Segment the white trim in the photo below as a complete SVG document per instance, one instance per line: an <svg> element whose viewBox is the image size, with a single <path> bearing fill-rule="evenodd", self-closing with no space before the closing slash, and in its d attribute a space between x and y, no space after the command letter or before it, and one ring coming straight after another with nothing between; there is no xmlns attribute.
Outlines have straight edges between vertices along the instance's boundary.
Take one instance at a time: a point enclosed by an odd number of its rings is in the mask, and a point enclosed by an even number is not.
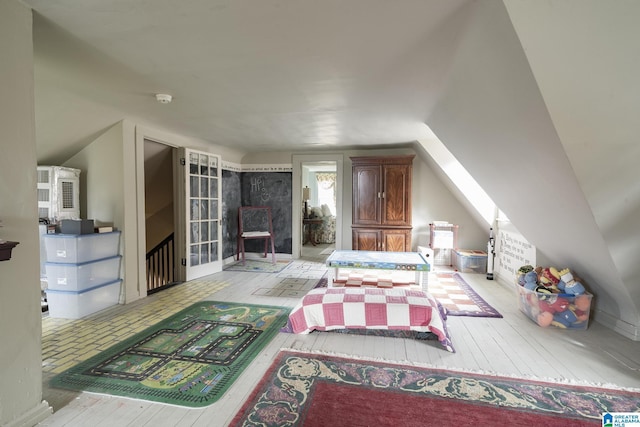
<svg viewBox="0 0 640 427"><path fill-rule="evenodd" d="M222 160L221 162L221 166L222 170L225 170L237 172L241 172L242 170L242 165L237 163L235 163L228 161Z"/></svg>
<svg viewBox="0 0 640 427"><path fill-rule="evenodd" d="M244 165L228 161L221 160L221 169L226 170L237 172L292 172L293 168L292 164L270 164L258 165L256 164Z"/></svg>
<svg viewBox="0 0 640 427"><path fill-rule="evenodd" d="M181 147L181 144L187 144L188 141L179 136L155 129L139 125L135 125L136 178L137 204L136 208L137 230L137 239L138 243L136 256L137 260L136 265L141 266L146 266L146 229L144 179L144 148L145 140L147 140L168 146L176 149ZM146 279L146 268L142 268L138 267L137 275L138 291L138 298L143 298L147 296ZM182 237L183 233L179 227L175 226L175 238L178 242ZM180 279L180 263L177 262L178 273L177 278ZM126 294L125 299L126 303L133 301ZM178 204L174 193L174 203ZM176 262L180 258L176 256Z"/></svg>
<svg viewBox="0 0 640 427"><path fill-rule="evenodd" d="M630 324L610 314L603 311L595 310L593 313L593 320L611 329L621 335L634 341L640 341L640 327L637 325Z"/></svg>
<svg viewBox="0 0 640 427"><path fill-rule="evenodd" d="M292 164L269 164L261 165L251 164L249 165L241 165L241 171L244 172L292 172L293 167Z"/></svg>
<svg viewBox="0 0 640 427"><path fill-rule="evenodd" d="M12 421L6 424L5 427L30 427L36 425L47 418L53 413L53 409L45 399L41 403L36 406Z"/></svg>

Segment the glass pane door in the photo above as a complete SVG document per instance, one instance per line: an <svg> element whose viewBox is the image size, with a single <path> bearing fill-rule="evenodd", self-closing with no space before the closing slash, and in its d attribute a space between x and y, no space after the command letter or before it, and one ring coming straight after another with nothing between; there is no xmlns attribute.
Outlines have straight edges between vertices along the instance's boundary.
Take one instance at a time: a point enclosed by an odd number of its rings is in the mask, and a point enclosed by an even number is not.
<svg viewBox="0 0 640 427"><path fill-rule="evenodd" d="M222 266L221 257L221 205L220 201L221 187L221 173L219 156L187 149L185 153L185 177L187 204L186 223L187 229L187 280L189 280L220 271Z"/></svg>

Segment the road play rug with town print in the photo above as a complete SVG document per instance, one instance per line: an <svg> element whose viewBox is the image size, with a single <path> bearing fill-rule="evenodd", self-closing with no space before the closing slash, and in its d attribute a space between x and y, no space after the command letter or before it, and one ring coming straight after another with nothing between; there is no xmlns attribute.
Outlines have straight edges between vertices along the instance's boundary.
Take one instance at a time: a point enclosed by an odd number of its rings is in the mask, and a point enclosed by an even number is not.
<svg viewBox="0 0 640 427"><path fill-rule="evenodd" d="M214 403L226 390L287 321L290 308L210 301L204 301L195 304L58 375L51 380L52 387L114 395L190 407L202 407Z"/></svg>

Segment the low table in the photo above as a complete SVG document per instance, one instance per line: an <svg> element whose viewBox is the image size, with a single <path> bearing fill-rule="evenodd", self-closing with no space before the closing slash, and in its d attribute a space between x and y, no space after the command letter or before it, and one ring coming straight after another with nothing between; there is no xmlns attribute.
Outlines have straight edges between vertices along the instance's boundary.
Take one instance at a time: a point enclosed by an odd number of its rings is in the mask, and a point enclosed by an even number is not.
<svg viewBox="0 0 640 427"><path fill-rule="evenodd" d="M327 258L326 263L328 267L328 287L351 286L366 286L389 287L400 285L417 285L426 291L428 286L428 273L430 269L430 265L422 254L415 252L356 251L350 250L336 250ZM350 280L349 274L344 273L344 270L356 271ZM343 275L340 270L343 270Z"/></svg>

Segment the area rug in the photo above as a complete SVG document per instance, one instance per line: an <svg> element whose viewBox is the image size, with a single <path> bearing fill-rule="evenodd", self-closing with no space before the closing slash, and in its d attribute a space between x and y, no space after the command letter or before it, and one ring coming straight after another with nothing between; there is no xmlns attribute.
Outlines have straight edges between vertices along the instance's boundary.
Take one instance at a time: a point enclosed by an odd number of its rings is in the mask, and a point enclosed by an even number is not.
<svg viewBox="0 0 640 427"><path fill-rule="evenodd" d="M347 425L358 426L504 425L515 426L569 426L602 425L600 419L604 412L640 412L640 393L628 391L550 383L461 372L350 359L333 356L282 351L232 421L230 426L300 426L311 427Z"/></svg>
<svg viewBox="0 0 640 427"><path fill-rule="evenodd" d="M290 260L284 261L277 261L275 265L269 261L245 260L245 264L243 266L242 261L238 261L228 265L224 267L224 271L236 271L253 272L274 273L278 273L285 269L291 262Z"/></svg>
<svg viewBox="0 0 640 427"><path fill-rule="evenodd" d="M317 279L295 278L290 278L288 277L283 279L272 287L262 287L255 290L251 293L255 295L276 297L295 298L301 298L310 290L316 287L319 281Z"/></svg>
<svg viewBox="0 0 640 427"><path fill-rule="evenodd" d="M503 316L474 291L471 287L462 277L459 273L431 273L429 282L428 291L446 308L448 316L461 316L484 317L502 318Z"/></svg>
<svg viewBox="0 0 640 427"><path fill-rule="evenodd" d="M192 305L157 324L58 375L51 380L52 387L122 396L189 407L200 407L209 405L219 399L234 381L287 321L289 308L210 301L204 301Z"/></svg>

